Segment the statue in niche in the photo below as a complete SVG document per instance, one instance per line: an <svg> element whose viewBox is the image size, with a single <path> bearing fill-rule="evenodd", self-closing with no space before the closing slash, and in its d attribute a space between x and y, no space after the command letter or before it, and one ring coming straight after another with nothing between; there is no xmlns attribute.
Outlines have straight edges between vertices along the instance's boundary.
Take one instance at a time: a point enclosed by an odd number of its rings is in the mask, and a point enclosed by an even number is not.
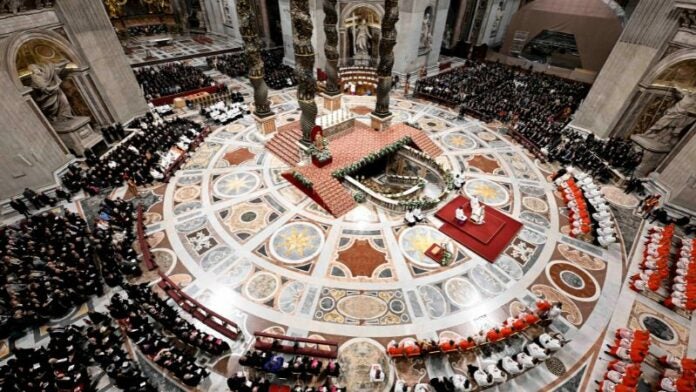
<svg viewBox="0 0 696 392"><path fill-rule="evenodd" d="M60 87L62 81L59 75L61 71L54 63L43 63L39 64L32 64L27 67L30 72L32 95L42 112L51 123L61 123L70 121L75 118L67 97Z"/></svg>
<svg viewBox="0 0 696 392"><path fill-rule="evenodd" d="M354 27L353 33L354 35L354 50L356 57L369 57L370 53L370 40L372 39L372 35L370 32L369 27L363 18L360 23Z"/></svg>
<svg viewBox="0 0 696 392"><path fill-rule="evenodd" d="M431 12L427 11L426 10L422 24L420 40L420 49L429 49L432 43L431 22Z"/></svg>
<svg viewBox="0 0 696 392"><path fill-rule="evenodd" d="M688 126L692 125L696 120L696 92L686 91L674 90L676 97L678 100L672 107L668 108L665 112L647 131L640 135L635 135L634 138L659 149L669 150L677 144L681 136L681 132Z"/></svg>
<svg viewBox="0 0 696 392"><path fill-rule="evenodd" d="M21 5L22 7L22 0L0 0L0 14L5 13L10 13L17 14L20 10Z"/></svg>

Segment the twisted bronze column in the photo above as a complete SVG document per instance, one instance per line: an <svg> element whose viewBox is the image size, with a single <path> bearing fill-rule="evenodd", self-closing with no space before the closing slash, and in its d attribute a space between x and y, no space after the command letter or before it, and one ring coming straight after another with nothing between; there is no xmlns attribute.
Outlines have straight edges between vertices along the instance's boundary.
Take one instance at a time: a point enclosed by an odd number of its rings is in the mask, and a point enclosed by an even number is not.
<svg viewBox="0 0 696 392"><path fill-rule="evenodd" d="M376 107L372 114L378 117L385 118L391 115L389 110L390 102L389 94L391 89L392 81L392 72L394 61L393 47L395 46L397 33L395 26L399 18L398 0L385 0L385 15L382 21L382 26L381 30L382 34L380 41L379 49L380 59L377 70L378 80Z"/></svg>
<svg viewBox="0 0 696 392"><path fill-rule="evenodd" d="M316 81L314 74L315 55L311 40L313 31L313 26L309 10L309 5L308 0L290 0L290 9L292 25L294 35L293 39L293 43L296 61L296 73L298 81L298 86L297 93L299 106L301 110L301 115L300 122L303 136L302 143L306 145L310 144L311 130L315 126L318 109L315 101L316 89Z"/></svg>
<svg viewBox="0 0 696 392"><path fill-rule="evenodd" d="M253 87L254 93L254 101L255 107L254 114L259 117L267 117L273 114L270 108L270 102L268 99L268 88L264 80L264 64L260 52L261 44L253 22L255 19L249 0L237 0L236 3L237 14L240 25L240 32L243 38L245 45L245 51L248 67L248 76Z"/></svg>
<svg viewBox="0 0 696 392"><path fill-rule="evenodd" d="M324 49L327 62L326 70L328 78L326 85L326 94L330 96L338 95L340 92L338 85L338 67L339 55L337 47L338 43L338 33L337 28L338 16L336 8L337 0L324 0L323 4L324 16L324 24L325 40Z"/></svg>

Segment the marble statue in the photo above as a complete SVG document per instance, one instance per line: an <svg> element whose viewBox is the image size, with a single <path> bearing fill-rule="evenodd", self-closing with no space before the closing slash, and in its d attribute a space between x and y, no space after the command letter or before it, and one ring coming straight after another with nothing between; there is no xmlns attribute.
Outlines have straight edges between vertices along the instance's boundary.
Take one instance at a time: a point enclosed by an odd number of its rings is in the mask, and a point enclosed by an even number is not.
<svg viewBox="0 0 696 392"><path fill-rule="evenodd" d="M369 28L364 19L358 25L354 27L354 50L356 57L370 57L370 41L372 38Z"/></svg>
<svg viewBox="0 0 696 392"><path fill-rule="evenodd" d="M646 132L641 135L636 135L635 139L641 140L652 144L653 146L668 150L675 146L679 140L683 129L688 126L696 122L696 92L678 91L681 96L678 102L666 110L662 117L655 122Z"/></svg>
<svg viewBox="0 0 696 392"><path fill-rule="evenodd" d="M421 29L420 44L420 48L425 49L429 49L432 43L431 22L431 17L429 13L425 13Z"/></svg>
<svg viewBox="0 0 696 392"><path fill-rule="evenodd" d="M60 70L54 63L45 63L41 64L32 64L27 67L31 74L31 84L34 99L40 108L42 112L51 123L57 123L69 121L75 117L66 95L61 89L60 85L62 81L59 75Z"/></svg>

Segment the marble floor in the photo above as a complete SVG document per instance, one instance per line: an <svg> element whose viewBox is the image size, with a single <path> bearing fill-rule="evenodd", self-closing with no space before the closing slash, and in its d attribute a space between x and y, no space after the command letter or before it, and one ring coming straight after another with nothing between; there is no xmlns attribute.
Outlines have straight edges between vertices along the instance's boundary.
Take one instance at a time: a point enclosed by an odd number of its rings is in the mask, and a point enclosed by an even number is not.
<svg viewBox="0 0 696 392"><path fill-rule="evenodd" d="M556 167L540 163L493 128L473 119L459 119L452 110L395 95L392 102L395 120L418 124L445 152L439 161L457 172L466 166L468 181L464 191L524 222L524 228L494 264L455 243L454 263L443 268L422 254L431 243L449 240L437 230L441 222L431 215L425 223L411 228L404 226L401 216L365 203L337 220L281 178L286 165L264 150L263 140L249 117L215 131L170 184L149 191L152 202L147 213L154 254L165 262L170 277L185 286L190 295L241 325L248 341L255 330L341 341L340 357L346 371L342 381L353 391L389 390L368 382L364 363L383 363L390 382L398 378L412 382L462 372L475 358L451 356L406 363L389 361L383 350L389 340L465 336L498 324L540 295L563 304L563 317L552 326L572 340L553 360L499 387L500 390L586 390L594 387L594 370L603 368L597 361L615 309L629 260L621 243L604 250L568 237L568 222L560 199L548 179ZM294 93L283 93L271 96L279 126L299 119ZM343 104L357 114L359 120L367 122L366 109L374 106L374 97L343 97ZM230 358L224 358L214 367L227 375L237 369L236 358L246 347L240 343ZM614 207L630 212L633 200L614 195ZM689 338L675 326L675 342L685 352ZM637 302L626 313L646 312Z"/></svg>
<svg viewBox="0 0 696 392"><path fill-rule="evenodd" d="M656 339L653 354L695 355L693 322L629 291L623 277L636 266L640 245L634 238L648 229L641 221L631 223L623 241L604 249L571 238L563 203L548 178L557 167L539 162L494 127L472 119L459 119L454 111L395 93L392 99L394 120L418 124L445 152L438 160L456 172L466 167L468 180L464 191L519 220L525 226L498 259L491 264L452 240L454 263L444 268L422 254L432 242L450 241L437 228L442 224L430 213L425 222L414 227L404 226L403 217L367 203L336 219L279 176L288 167L264 149L264 140L250 116L215 130L169 183L142 190L139 200L146 208L146 230L158 265L191 296L241 326L244 337L233 343L231 354L208 363L215 372L202 390L226 390L223 378L238 370L237 358L252 344L255 331L339 341L343 374L338 382L352 392L388 391L393 381L401 378L410 384L466 371L466 365L496 357L452 355L407 361L390 361L384 351L389 340L466 336L497 325L540 296L563 303L563 314L551 327L572 341L542 365L496 388L502 391L592 391L607 365L603 347L618 326L650 329ZM279 126L298 120L299 113L294 92L284 91L270 96ZM617 214L629 219L635 200L610 187L605 191ZM342 103L366 123L375 97L345 97ZM368 367L380 362L388 375L386 384L369 383ZM89 308L99 308L104 300L96 299L59 323L77 319ZM26 345L45 340L45 330L30 335L18 344ZM231 86L250 98L249 85L232 79ZM106 379L102 390L112 389ZM195 112L177 114L198 117Z"/></svg>

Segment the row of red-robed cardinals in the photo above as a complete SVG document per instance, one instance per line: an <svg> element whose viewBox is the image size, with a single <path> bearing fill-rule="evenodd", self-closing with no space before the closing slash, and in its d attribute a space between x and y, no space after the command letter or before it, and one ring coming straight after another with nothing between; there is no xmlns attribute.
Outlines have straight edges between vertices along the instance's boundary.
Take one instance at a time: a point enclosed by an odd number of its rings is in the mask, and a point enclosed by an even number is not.
<svg viewBox="0 0 696 392"><path fill-rule="evenodd" d="M643 259L640 264L639 268L641 272L631 277L630 282L630 287L636 291L641 292L647 290L655 292L659 290L669 275L669 259L671 246L674 233L674 225L670 225L663 227L655 226L648 231L648 235L644 243Z"/></svg>
<svg viewBox="0 0 696 392"><path fill-rule="evenodd" d="M631 277L630 286L634 291L642 292L647 290L656 292L664 286L670 294L663 302L664 305L672 309L680 309L690 312L696 310L696 262L696 239L685 239L677 253L675 262L671 262L671 250L674 234L674 224L663 227L653 227L648 232L639 273ZM674 277L670 285L665 284L670 275Z"/></svg>
<svg viewBox="0 0 696 392"><path fill-rule="evenodd" d="M466 338L461 337L457 339L442 339L438 342L431 340L421 340L405 339L398 343L394 340L390 342L387 348L388 354L392 357L413 357L442 352L468 351L482 345L504 341L509 337L542 322L549 322L558 317L562 311L561 302L551 303L544 299L539 299L533 308L525 308L514 317L510 317L499 326L486 331L482 330L475 334Z"/></svg>
<svg viewBox="0 0 696 392"><path fill-rule="evenodd" d="M645 359L648 353L650 345L650 332L643 330L635 330L624 328L618 328L615 333L615 339L612 345L607 345L609 349L607 353L617 358L609 362L604 378L601 382L598 381L600 392L635 392L642 373L640 366Z"/></svg>

